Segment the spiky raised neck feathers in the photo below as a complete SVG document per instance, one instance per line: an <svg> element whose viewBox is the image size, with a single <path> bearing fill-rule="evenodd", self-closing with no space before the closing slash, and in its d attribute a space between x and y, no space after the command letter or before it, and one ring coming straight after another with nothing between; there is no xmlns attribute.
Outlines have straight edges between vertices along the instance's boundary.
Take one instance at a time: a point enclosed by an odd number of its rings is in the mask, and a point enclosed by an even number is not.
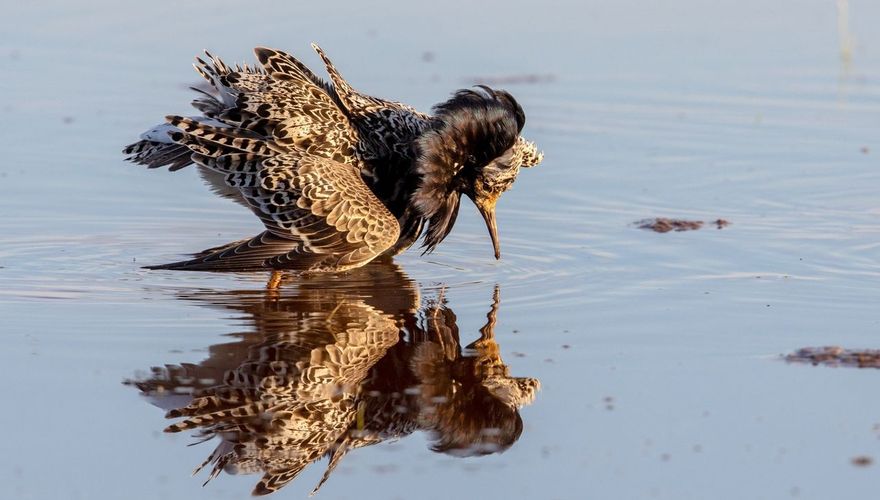
<svg viewBox="0 0 880 500"><path fill-rule="evenodd" d="M418 159L416 169L421 178L420 184L413 197L413 204L429 221L423 244L426 252L430 252L448 235L457 216L461 193L469 194L473 184L484 167L503 155L517 143L519 133L525 122L525 116L521 107L508 92L481 86L476 90L459 90L447 101L434 107L433 126L417 140Z"/></svg>

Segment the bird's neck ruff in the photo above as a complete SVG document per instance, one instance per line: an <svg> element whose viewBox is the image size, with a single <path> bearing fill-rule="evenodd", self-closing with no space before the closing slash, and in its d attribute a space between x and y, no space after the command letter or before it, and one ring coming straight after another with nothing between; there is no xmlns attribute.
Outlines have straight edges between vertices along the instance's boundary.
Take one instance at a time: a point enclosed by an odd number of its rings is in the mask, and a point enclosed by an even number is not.
<svg viewBox="0 0 880 500"><path fill-rule="evenodd" d="M487 87L480 87L480 91L460 90L448 101L436 106L432 126L416 140L418 155L416 171L422 179L412 198L415 207L428 223L423 245L428 253L450 233L458 212L461 193L471 193L473 183L482 168L514 145L525 119L522 109L508 92L493 90Z"/></svg>

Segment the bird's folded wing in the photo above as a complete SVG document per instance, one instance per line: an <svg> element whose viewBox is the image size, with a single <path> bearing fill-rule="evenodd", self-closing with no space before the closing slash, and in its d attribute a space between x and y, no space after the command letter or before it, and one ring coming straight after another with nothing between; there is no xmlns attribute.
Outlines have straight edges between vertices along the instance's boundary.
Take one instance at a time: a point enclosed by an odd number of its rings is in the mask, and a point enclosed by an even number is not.
<svg viewBox="0 0 880 500"><path fill-rule="evenodd" d="M356 267L384 252L398 239L400 229L397 221L364 183L355 168L326 158L304 156L298 152L262 156L260 147L250 144L247 151L219 154L212 148L206 148L202 138L187 132L180 132L172 136L177 143L187 145L193 150L192 159L198 164L224 174L227 185L241 190L241 195L268 230L247 242L235 244L189 261L161 266L170 269L215 270L289 269L301 271L339 270Z"/></svg>

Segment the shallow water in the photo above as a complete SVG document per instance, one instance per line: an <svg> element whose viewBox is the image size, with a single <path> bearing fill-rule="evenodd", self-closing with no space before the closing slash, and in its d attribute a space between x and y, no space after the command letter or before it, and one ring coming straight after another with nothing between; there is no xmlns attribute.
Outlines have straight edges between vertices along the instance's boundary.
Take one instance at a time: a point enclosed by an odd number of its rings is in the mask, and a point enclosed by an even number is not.
<svg viewBox="0 0 880 500"><path fill-rule="evenodd" d="M150 368L177 365L224 370L246 362L249 347L284 331L308 345L310 326L340 306L354 325L366 317L410 324L401 349L436 344L455 325L464 359L486 353L466 346L479 339L498 292L494 340L509 376L540 380L540 391L505 422L522 421L521 435L504 451L474 458L430 451L438 436L423 429L348 452L318 495L328 498L488 497L493 498L852 498L874 492L880 450L877 372L786 364L779 356L809 345L880 348L880 209L877 129L880 124L880 5L850 0L851 62L841 62L834 1L704 2L682 0L649 7L642 2L522 4L346 4L244 8L232 2L126 7L111 2L61 3L9 7L0 23L0 107L5 117L0 142L6 157L0 168L0 307L7 403L0 422L9 431L0 461L0 498L244 498L260 476L222 474L202 489L207 473L188 474L211 453L218 441L193 446L187 433L165 434L162 402L123 382L151 378ZM307 44L319 42L358 89L425 108L476 80L545 74L537 84L507 84L528 113L525 135L546 151L545 163L524 173L498 206L503 258L497 263L477 211L466 205L452 234L430 257L411 252L396 258L397 269L374 265L364 274L287 283L276 297L264 291L266 275L178 273L140 269L258 232L258 222L238 206L213 197L190 168L176 173L149 171L121 162L120 148L168 113L185 112L197 76L186 65L205 46L230 61L250 59L249 47L262 44L288 49L317 70L321 66ZM659 234L637 229L632 223L651 216L730 221L728 228ZM309 467L277 496L304 498L322 478L325 458ZM876 463L858 467L851 460L864 455Z"/></svg>

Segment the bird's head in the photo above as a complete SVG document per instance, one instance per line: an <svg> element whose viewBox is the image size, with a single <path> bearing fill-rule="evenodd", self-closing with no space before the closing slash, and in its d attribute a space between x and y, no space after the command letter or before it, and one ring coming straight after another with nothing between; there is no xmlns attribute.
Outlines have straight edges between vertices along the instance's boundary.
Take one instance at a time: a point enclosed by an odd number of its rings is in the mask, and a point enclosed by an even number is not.
<svg viewBox="0 0 880 500"><path fill-rule="evenodd" d="M473 201L486 223L492 240L496 259L500 257L500 245L498 237L495 208L501 194L511 188L521 168L537 165L543 157L534 144L525 140L519 135L525 123L525 115L522 108L508 92L480 86L475 90L459 90L446 102L435 106L433 126L420 137L417 142L419 154L417 169L422 179L413 197L415 205L422 215L429 220L423 245L428 253L450 233L458 212L461 193Z"/></svg>

